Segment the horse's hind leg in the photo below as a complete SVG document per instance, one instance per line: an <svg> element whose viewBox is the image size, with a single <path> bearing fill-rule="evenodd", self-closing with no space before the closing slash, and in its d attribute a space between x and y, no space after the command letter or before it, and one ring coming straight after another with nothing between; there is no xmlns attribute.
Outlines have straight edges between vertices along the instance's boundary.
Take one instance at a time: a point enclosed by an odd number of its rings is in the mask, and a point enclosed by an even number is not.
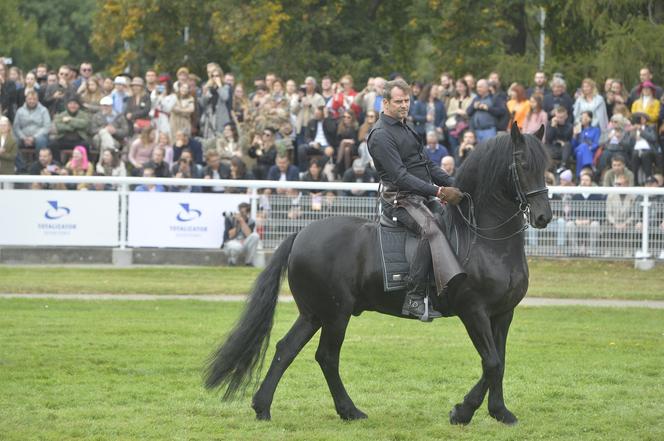
<svg viewBox="0 0 664 441"><path fill-rule="evenodd" d="M283 374L288 367L300 351L317 331L320 327L320 323L318 323L314 320L306 318L300 315L286 335L277 343L274 357L264 380L252 399L252 408L255 410L257 419L262 420L269 420L271 417L270 410L274 394L277 386Z"/></svg>
<svg viewBox="0 0 664 441"><path fill-rule="evenodd" d="M489 390L489 394L488 407L490 415L497 420L509 424L513 424L517 423L517 419L506 407L504 403L503 390L503 380L505 364L506 341L508 332L513 316L513 310L492 319L492 328L496 347L500 360L500 364L496 379L492 384Z"/></svg>
<svg viewBox="0 0 664 441"><path fill-rule="evenodd" d="M316 359L322 370L333 398L336 410L340 417L345 420L352 420L365 418L368 416L356 407L346 391L339 374L339 357L350 315L347 316L339 317L331 323L325 323L322 328L319 346L316 353Z"/></svg>

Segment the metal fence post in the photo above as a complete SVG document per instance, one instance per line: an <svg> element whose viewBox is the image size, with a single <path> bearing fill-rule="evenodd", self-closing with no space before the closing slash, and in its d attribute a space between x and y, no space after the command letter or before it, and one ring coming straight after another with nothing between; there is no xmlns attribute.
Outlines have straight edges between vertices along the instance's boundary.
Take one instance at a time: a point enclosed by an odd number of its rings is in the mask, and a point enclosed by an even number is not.
<svg viewBox="0 0 664 441"><path fill-rule="evenodd" d="M649 258L649 252L648 247L649 243L649 208L650 206L649 197L647 194L643 196L642 207L643 205L642 220L642 258Z"/></svg>
<svg viewBox="0 0 664 441"><path fill-rule="evenodd" d="M251 207L251 218L255 220L257 215L258 205L258 193L256 188L251 188L251 195L250 199L251 199L250 203Z"/></svg>
<svg viewBox="0 0 664 441"><path fill-rule="evenodd" d="M120 208L120 234L119 249L126 249L127 239L127 227L128 205L127 196L128 198L128 184L122 184L119 186Z"/></svg>

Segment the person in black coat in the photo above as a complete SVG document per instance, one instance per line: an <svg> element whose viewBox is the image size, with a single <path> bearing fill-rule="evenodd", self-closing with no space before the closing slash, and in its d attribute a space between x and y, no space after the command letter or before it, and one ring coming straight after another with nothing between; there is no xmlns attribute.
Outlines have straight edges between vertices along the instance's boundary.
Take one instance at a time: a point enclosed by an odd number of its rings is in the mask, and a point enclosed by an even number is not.
<svg viewBox="0 0 664 441"><path fill-rule="evenodd" d="M337 123L328 113L326 107L322 106L316 109L314 113L314 118L308 122L304 132L304 139L305 143L298 146L298 164L302 165L309 164L311 158L315 157L319 158L325 154L325 150L329 148L334 149L337 144ZM334 151L328 152L327 156L334 157Z"/></svg>
<svg viewBox="0 0 664 441"><path fill-rule="evenodd" d="M569 162L571 154L571 141L573 137L573 125L565 107L560 106L555 109L553 118L548 123L545 132L545 145L549 151L552 161L554 169L563 166L569 168Z"/></svg>

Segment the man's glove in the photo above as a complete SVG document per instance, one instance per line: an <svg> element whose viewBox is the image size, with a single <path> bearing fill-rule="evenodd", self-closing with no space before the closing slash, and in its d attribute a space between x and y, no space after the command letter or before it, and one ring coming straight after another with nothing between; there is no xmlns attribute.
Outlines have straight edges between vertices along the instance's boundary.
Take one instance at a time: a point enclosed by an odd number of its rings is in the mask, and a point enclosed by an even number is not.
<svg viewBox="0 0 664 441"><path fill-rule="evenodd" d="M452 205L456 205L460 203L464 196L462 192L458 188L452 187L444 187L440 186L436 196L441 200L446 201Z"/></svg>

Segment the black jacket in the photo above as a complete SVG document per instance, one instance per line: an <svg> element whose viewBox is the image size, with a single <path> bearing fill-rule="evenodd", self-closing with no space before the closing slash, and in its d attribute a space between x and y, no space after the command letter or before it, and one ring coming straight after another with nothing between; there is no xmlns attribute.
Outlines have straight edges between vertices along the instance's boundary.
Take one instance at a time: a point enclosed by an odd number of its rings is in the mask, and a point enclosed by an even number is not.
<svg viewBox="0 0 664 441"><path fill-rule="evenodd" d="M337 126L336 122L333 118L329 117L322 120L323 132L330 146L335 147L337 146L337 136L336 134L337 130ZM308 144L314 141L317 133L318 121L314 118L309 121L305 129L305 142Z"/></svg>
<svg viewBox="0 0 664 441"><path fill-rule="evenodd" d="M558 141L570 143L573 137L573 128L569 116L563 125L552 126L550 121L547 123L545 139L545 144L551 145Z"/></svg>
<svg viewBox="0 0 664 441"><path fill-rule="evenodd" d="M381 113L380 117L368 137L368 149L373 159L378 176L385 187L391 191L404 191L423 196L436 196L439 186L453 186L453 179L449 176L438 166L428 159L421 140L410 125Z"/></svg>

